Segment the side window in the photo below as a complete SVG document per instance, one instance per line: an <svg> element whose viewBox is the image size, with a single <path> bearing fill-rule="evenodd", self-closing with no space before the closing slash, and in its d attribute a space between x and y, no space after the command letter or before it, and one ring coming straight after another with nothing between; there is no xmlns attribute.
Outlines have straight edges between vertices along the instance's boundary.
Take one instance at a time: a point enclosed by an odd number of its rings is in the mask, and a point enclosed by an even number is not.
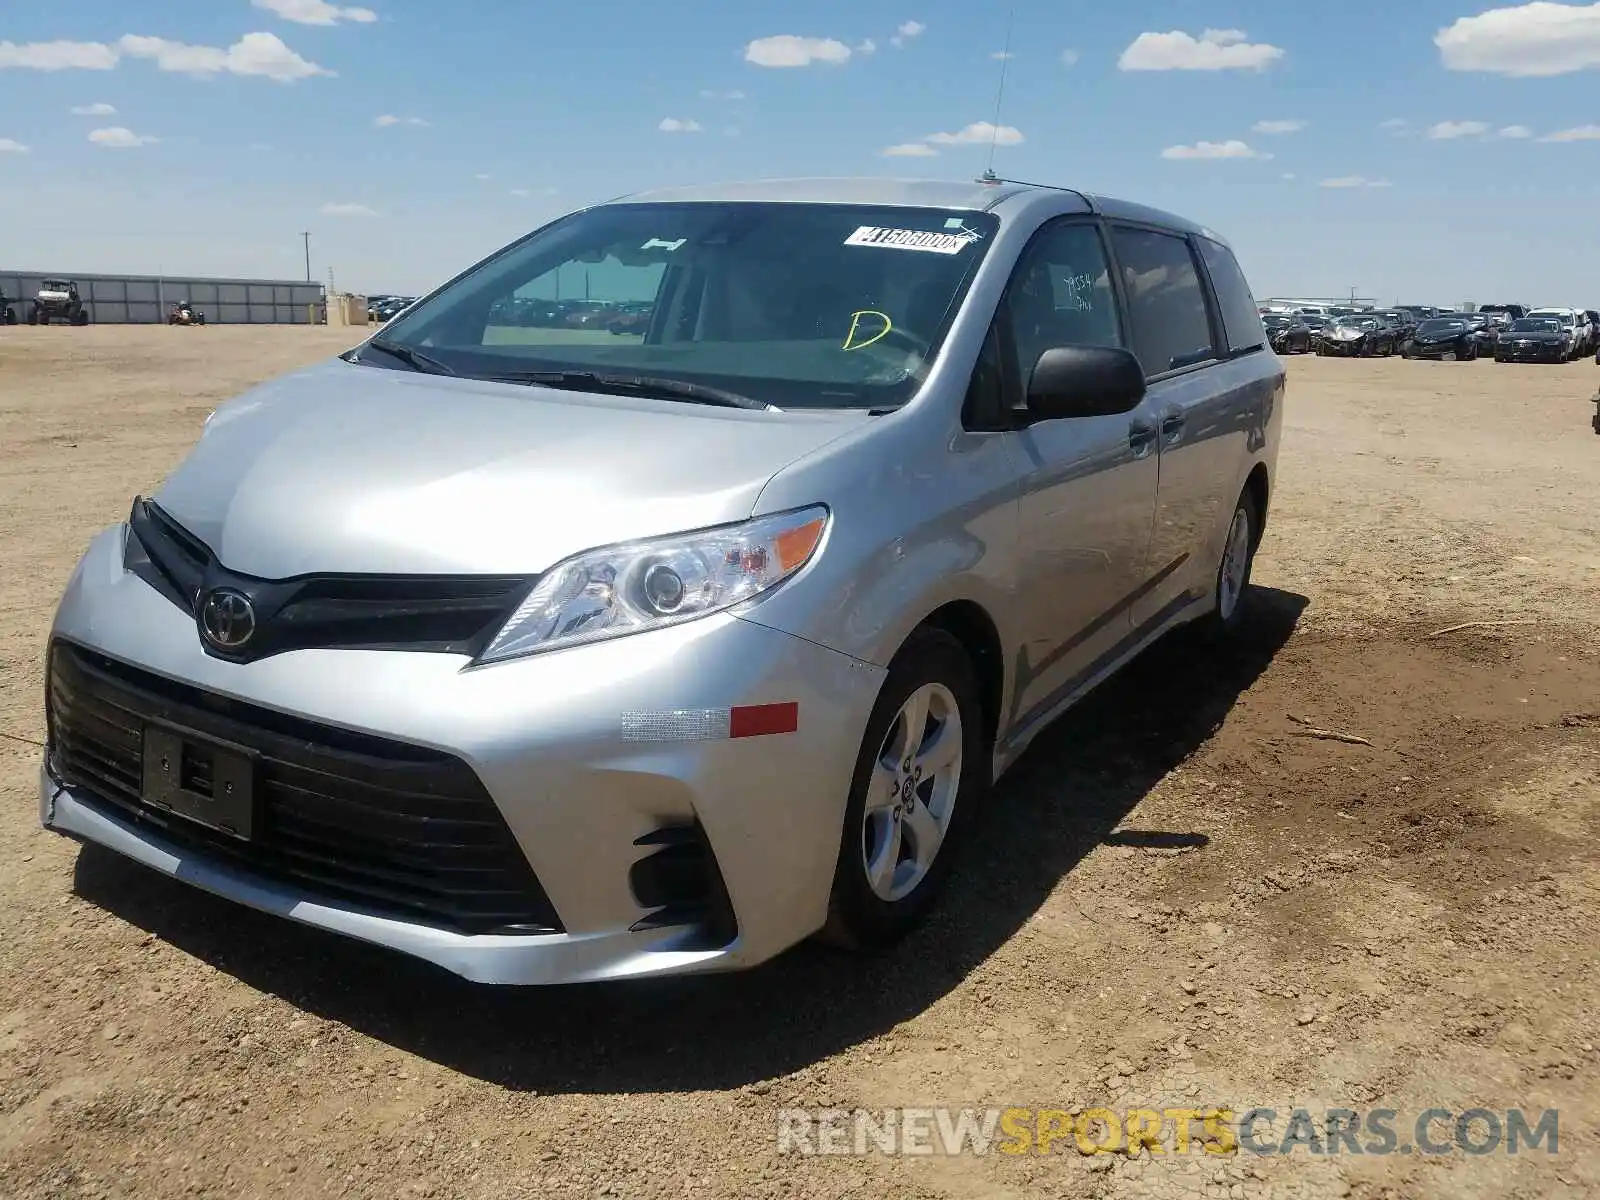
<svg viewBox="0 0 1600 1200"><path fill-rule="evenodd" d="M1233 253L1221 244L1203 237L1196 239L1219 306L1230 353L1238 354L1262 348L1266 341L1258 308L1245 277Z"/></svg>
<svg viewBox="0 0 1600 1200"><path fill-rule="evenodd" d="M1050 348L1073 345L1120 347L1124 345L1105 250L1097 226L1074 221L1046 228L1028 245L1012 277L1002 306L1008 319L1011 343L1007 350L1014 363L1016 380L1023 390L1041 353Z"/></svg>
<svg viewBox="0 0 1600 1200"><path fill-rule="evenodd" d="M1208 306L1187 240L1171 234L1131 228L1115 228L1112 235L1128 301L1133 350L1149 376L1153 376L1215 358Z"/></svg>

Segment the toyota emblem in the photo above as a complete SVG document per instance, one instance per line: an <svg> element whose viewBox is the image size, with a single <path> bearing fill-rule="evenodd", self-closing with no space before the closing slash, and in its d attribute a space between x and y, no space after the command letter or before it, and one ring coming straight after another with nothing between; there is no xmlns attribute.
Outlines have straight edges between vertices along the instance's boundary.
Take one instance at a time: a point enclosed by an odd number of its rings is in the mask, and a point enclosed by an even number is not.
<svg viewBox="0 0 1600 1200"><path fill-rule="evenodd" d="M217 588L208 593L201 606L199 621L202 634L211 645L224 650L237 650L246 645L255 633L256 621L254 610L249 598L239 591L228 588Z"/></svg>

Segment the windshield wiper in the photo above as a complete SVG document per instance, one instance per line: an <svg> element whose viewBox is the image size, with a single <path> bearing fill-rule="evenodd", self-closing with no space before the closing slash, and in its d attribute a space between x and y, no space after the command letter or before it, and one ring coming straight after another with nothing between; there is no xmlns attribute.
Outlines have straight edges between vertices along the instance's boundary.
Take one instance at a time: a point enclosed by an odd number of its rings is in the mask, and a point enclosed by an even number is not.
<svg viewBox="0 0 1600 1200"><path fill-rule="evenodd" d="M492 376L496 381L534 385L573 390L649 395L748 410L781 411L778 407L738 393L695 383L657 376L617 375L575 371L531 371Z"/></svg>
<svg viewBox="0 0 1600 1200"><path fill-rule="evenodd" d="M372 338L365 345L388 354L405 362L415 370L422 372L454 376L460 374L454 368L426 354L399 343L380 338Z"/></svg>

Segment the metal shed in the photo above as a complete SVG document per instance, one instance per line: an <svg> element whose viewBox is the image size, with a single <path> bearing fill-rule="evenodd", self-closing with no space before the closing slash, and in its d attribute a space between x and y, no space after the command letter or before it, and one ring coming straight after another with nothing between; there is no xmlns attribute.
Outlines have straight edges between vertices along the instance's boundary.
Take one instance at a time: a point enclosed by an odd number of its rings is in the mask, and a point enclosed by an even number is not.
<svg viewBox="0 0 1600 1200"><path fill-rule="evenodd" d="M224 324L313 324L323 320L324 285L299 281L96 274L0 270L0 295L10 302L19 321L26 321L28 306L44 279L66 279L76 282L93 324L164 323L172 305L187 301L203 312L209 322Z"/></svg>

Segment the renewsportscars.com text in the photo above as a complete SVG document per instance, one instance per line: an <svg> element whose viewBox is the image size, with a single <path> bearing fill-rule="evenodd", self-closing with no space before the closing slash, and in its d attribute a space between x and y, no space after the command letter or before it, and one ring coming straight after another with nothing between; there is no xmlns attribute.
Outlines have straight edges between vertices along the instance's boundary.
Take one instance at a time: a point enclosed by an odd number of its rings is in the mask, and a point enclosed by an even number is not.
<svg viewBox="0 0 1600 1200"><path fill-rule="evenodd" d="M915 1108L865 1109L780 1109L776 1121L777 1151L782 1154L817 1155L1034 1155L1058 1152L1139 1154L1215 1154L1408 1155L1558 1153L1559 1110L1426 1109L1413 1115L1390 1109L1271 1109L1190 1108L1068 1109L999 1107L983 1109Z"/></svg>

